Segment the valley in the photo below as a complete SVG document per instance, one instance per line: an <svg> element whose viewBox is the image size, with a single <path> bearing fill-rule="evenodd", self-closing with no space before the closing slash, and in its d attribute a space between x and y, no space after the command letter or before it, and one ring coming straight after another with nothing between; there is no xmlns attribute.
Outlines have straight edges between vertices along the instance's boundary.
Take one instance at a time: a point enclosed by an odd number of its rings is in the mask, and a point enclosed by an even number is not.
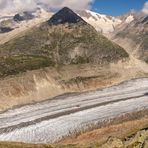
<svg viewBox="0 0 148 148"><path fill-rule="evenodd" d="M113 120L117 120L117 123L124 122L121 119L117 119L122 116L127 116L124 121L134 119L129 115L137 111L137 115L133 116L136 119L143 118L141 117L147 115L148 104L147 100L148 94L148 81L147 77L142 79L137 79L125 82L119 85L96 91L92 92L77 94L66 94L40 103L29 105L24 106L17 108L12 109L0 114L0 140L5 141L14 141L32 143L51 143L56 142L60 140L65 137L74 135L87 130L90 128L99 127L99 125L111 124ZM138 115L138 111L142 111L139 117Z"/></svg>
<svg viewBox="0 0 148 148"><path fill-rule="evenodd" d="M138 142L138 145L147 146L148 110L148 65L147 34L148 22L147 15L142 12L130 12L122 16L115 17L97 13L89 10L73 10L67 7L60 9L57 13L49 11L49 9L39 3L37 8L33 10L21 12L14 14L0 15L0 142L0 147L4 148L12 144L23 147L33 144L29 147L48 147L71 148L69 147L84 148L88 147L97 148L124 148L133 148L141 136L145 138Z"/></svg>

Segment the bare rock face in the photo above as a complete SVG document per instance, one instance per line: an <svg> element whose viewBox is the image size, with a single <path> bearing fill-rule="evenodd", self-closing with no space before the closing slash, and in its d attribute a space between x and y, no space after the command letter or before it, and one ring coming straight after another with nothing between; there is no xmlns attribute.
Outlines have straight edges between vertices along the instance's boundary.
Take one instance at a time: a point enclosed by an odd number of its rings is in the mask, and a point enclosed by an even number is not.
<svg viewBox="0 0 148 148"><path fill-rule="evenodd" d="M12 31L13 29L9 27L0 27L0 33L6 33Z"/></svg>
<svg viewBox="0 0 148 148"><path fill-rule="evenodd" d="M87 24L85 21L74 12L70 9L66 7L65 7L62 9L54 15L53 15L49 21L48 22L49 24L54 25L69 23L78 23Z"/></svg>
<svg viewBox="0 0 148 148"><path fill-rule="evenodd" d="M13 18L13 20L17 22L27 20L33 19L34 17L31 13L27 12L23 12L22 14L16 14Z"/></svg>
<svg viewBox="0 0 148 148"><path fill-rule="evenodd" d="M127 49L131 54L139 59L145 61L147 64L148 62L148 27L148 16L142 13L135 13L129 16L129 20L131 16L133 19L130 23L126 23L126 22L119 25L112 34L112 40L113 40L119 44L123 47Z"/></svg>
<svg viewBox="0 0 148 148"><path fill-rule="evenodd" d="M15 24L13 21L14 20L9 19L7 20L0 21L0 35L2 33L6 33L10 32L15 28L13 28Z"/></svg>

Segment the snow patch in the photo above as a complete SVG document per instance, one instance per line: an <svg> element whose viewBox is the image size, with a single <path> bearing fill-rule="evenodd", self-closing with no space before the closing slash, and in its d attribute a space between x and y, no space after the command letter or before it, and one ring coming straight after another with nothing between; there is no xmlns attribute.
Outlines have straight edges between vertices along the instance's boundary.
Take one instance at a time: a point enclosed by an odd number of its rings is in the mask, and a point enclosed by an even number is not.
<svg viewBox="0 0 148 148"><path fill-rule="evenodd" d="M111 16L109 16L102 14L96 13L89 10L85 10L86 12L86 13L90 14L90 17L85 17L87 16L80 15L86 22L93 26L96 30L105 34L112 32L113 32L116 26L122 23L123 22L119 19Z"/></svg>
<svg viewBox="0 0 148 148"><path fill-rule="evenodd" d="M127 17L125 21L127 23L129 23L133 21L134 19L135 18L131 15Z"/></svg>

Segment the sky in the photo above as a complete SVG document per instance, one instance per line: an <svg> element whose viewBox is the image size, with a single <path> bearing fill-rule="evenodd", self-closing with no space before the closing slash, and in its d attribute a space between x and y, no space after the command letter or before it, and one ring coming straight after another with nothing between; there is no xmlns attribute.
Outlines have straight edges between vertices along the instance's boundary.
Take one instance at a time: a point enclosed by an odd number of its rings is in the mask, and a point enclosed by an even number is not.
<svg viewBox="0 0 148 148"><path fill-rule="evenodd" d="M89 9L96 12L109 15L116 16L122 15L132 10L138 11L142 11L148 14L148 0L0 0L0 14L15 13L17 12L18 13L23 11L32 10L38 7L39 4L43 6L45 6L50 10L58 10L65 6L70 7L70 8L80 10Z"/></svg>
<svg viewBox="0 0 148 148"><path fill-rule="evenodd" d="M122 15L132 10L141 11L139 10L143 9L144 4L147 2L148 2L148 0L96 0L93 4L91 9L94 11L105 14L116 16Z"/></svg>

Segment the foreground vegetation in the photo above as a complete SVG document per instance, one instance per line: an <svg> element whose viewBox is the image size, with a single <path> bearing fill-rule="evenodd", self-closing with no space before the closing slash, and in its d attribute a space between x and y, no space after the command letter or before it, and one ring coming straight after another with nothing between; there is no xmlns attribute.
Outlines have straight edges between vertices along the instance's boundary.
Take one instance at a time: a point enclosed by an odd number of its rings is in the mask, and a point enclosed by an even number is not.
<svg viewBox="0 0 148 148"><path fill-rule="evenodd" d="M5 76L17 74L22 72L26 72L28 70L32 70L39 69L45 67L51 66L53 65L49 58L42 56L21 55L17 55L15 56L1 57L0 60L0 77L7 77Z"/></svg>

